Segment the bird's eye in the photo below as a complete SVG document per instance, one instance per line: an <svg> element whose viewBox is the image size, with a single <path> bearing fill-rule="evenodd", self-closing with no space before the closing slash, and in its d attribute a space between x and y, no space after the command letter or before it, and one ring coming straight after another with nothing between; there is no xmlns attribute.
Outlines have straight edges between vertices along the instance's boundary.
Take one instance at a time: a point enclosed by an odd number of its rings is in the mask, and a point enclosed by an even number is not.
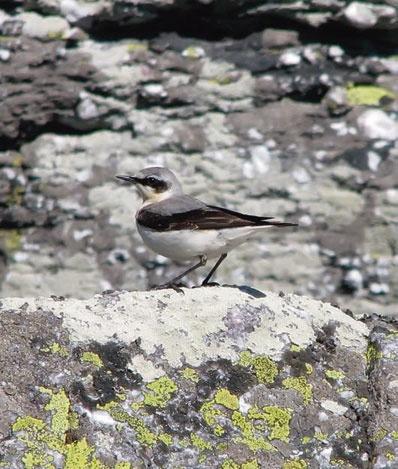
<svg viewBox="0 0 398 469"><path fill-rule="evenodd" d="M145 182L152 186L157 185L159 182L160 181L156 178L152 177L147 177L145 180Z"/></svg>

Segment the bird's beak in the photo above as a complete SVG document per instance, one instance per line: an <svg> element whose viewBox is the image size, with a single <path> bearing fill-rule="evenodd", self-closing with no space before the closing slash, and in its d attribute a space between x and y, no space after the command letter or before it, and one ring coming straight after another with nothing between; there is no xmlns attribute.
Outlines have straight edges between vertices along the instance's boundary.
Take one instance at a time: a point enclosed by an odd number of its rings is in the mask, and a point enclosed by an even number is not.
<svg viewBox="0 0 398 469"><path fill-rule="evenodd" d="M132 184L137 184L139 182L139 178L133 176L123 175L117 175L116 178L117 178L124 181L128 182Z"/></svg>

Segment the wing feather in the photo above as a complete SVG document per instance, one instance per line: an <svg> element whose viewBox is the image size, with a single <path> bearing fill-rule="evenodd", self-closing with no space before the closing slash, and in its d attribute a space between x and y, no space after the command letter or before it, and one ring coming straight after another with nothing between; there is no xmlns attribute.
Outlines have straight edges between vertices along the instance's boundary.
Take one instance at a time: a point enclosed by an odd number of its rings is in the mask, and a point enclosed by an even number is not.
<svg viewBox="0 0 398 469"><path fill-rule="evenodd" d="M250 226L297 226L293 223L288 223L272 220L273 217L262 217L244 214L219 207L208 205L201 208L179 212L172 214L163 214L150 208L145 208L139 211L137 215L137 222L146 227L158 231L185 230L196 230L219 229L234 228Z"/></svg>

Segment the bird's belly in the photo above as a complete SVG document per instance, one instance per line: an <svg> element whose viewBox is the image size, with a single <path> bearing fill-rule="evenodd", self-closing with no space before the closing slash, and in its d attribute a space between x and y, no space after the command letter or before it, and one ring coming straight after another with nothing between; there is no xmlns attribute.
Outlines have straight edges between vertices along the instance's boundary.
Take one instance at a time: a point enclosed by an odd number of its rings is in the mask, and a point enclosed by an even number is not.
<svg viewBox="0 0 398 469"><path fill-rule="evenodd" d="M137 224L138 230L145 244L152 250L170 259L183 261L192 259L204 254L209 258L217 257L226 251L226 244L224 239L218 235L217 231L213 230L199 230L201 231L185 230L168 231L160 232L146 228Z"/></svg>
<svg viewBox="0 0 398 469"><path fill-rule="evenodd" d="M206 255L208 259L218 257L243 243L257 231L266 227L247 227L216 230L181 230L160 232L146 228L137 223L138 230L145 244L154 251L162 255L171 259L180 261L189 260L202 255Z"/></svg>

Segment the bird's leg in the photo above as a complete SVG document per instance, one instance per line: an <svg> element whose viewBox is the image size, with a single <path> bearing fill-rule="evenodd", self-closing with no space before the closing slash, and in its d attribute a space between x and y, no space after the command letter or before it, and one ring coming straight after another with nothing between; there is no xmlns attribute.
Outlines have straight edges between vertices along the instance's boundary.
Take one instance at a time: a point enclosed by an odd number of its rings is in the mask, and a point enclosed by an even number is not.
<svg viewBox="0 0 398 469"><path fill-rule="evenodd" d="M200 257L200 261L196 264L192 266L188 269L170 281L165 284L155 287L155 289L169 288L173 288L177 291L182 291L176 284L176 282L191 272L202 266L204 266L207 262L207 257L203 255L201 256Z"/></svg>
<svg viewBox="0 0 398 469"><path fill-rule="evenodd" d="M219 266L227 256L227 253L223 253L218 260L202 283L202 287L203 286L209 285L209 281Z"/></svg>

